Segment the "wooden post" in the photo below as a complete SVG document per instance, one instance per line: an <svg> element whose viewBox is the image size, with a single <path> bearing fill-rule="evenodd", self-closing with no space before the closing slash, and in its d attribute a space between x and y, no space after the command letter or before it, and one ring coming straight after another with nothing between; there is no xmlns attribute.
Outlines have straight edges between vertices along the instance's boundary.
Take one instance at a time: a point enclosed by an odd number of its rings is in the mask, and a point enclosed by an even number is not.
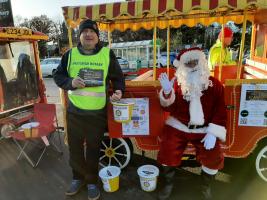
<svg viewBox="0 0 267 200"><path fill-rule="evenodd" d="M221 39L220 39L222 44L221 47L220 55L219 64L219 75L218 79L221 80L222 68L222 55L224 51L224 20L223 18L223 22L221 30Z"/></svg>
<svg viewBox="0 0 267 200"><path fill-rule="evenodd" d="M243 58L244 50L245 38L246 30L247 16L247 12L245 9L244 13L244 17L242 29L242 35L240 48L239 57L238 66L237 79L240 79L241 77L242 62Z"/></svg>
<svg viewBox="0 0 267 200"><path fill-rule="evenodd" d="M153 79L155 82L156 78L156 66L157 58L156 60L157 48L157 43L156 45L157 41L157 31L156 33L157 29L157 23L156 25L157 21L157 20L155 17L154 24L153 39Z"/></svg>
<svg viewBox="0 0 267 200"><path fill-rule="evenodd" d="M169 72L170 68L169 70L170 66L170 26L168 23L167 32L167 72L168 78L170 76Z"/></svg>

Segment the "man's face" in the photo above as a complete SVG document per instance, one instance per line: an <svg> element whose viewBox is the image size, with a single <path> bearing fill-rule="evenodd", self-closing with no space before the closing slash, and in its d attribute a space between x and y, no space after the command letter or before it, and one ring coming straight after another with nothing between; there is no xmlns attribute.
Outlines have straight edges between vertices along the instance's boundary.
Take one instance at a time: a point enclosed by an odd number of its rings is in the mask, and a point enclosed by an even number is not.
<svg viewBox="0 0 267 200"><path fill-rule="evenodd" d="M98 42L98 37L95 31L91 29L87 28L83 30L80 36L80 41L82 45L86 50L90 50L95 48L95 47Z"/></svg>
<svg viewBox="0 0 267 200"><path fill-rule="evenodd" d="M233 37L226 37L225 39L224 37L224 42L225 46L229 46L231 43L233 39Z"/></svg>
<svg viewBox="0 0 267 200"><path fill-rule="evenodd" d="M198 65L198 61L196 58L195 60L191 60L183 65L185 65L185 66L192 69L193 68L197 66Z"/></svg>

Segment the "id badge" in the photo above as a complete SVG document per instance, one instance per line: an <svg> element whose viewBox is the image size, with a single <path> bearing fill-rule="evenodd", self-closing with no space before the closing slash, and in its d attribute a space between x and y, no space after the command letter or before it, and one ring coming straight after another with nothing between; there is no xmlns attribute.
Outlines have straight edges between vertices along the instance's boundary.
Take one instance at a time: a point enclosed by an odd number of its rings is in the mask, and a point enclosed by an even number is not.
<svg viewBox="0 0 267 200"><path fill-rule="evenodd" d="M103 86L104 85L103 80L104 75L104 71L100 69L90 69L84 68L86 69L81 69L78 74L79 77L83 79L86 86L87 87Z"/></svg>

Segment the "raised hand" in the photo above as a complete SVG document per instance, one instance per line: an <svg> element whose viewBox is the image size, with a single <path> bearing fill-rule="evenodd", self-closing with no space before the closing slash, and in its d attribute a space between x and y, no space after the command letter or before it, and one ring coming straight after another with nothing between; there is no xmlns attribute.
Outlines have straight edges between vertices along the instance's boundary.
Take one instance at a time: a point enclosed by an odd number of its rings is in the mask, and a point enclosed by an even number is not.
<svg viewBox="0 0 267 200"><path fill-rule="evenodd" d="M170 82L166 73L161 73L158 79L160 82L162 88L165 94L169 94L171 91L173 87L174 80L173 78Z"/></svg>

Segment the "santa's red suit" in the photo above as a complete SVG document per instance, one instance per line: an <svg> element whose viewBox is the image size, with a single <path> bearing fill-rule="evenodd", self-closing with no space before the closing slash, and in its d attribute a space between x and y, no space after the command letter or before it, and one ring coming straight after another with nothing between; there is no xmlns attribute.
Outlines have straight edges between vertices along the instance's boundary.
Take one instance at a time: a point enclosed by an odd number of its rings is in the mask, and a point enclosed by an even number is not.
<svg viewBox="0 0 267 200"><path fill-rule="evenodd" d="M170 166L177 166L181 163L181 158L188 142L190 142L195 146L196 150L197 160L199 160L201 164L211 169L221 169L223 166L223 156L220 147L220 140L224 141L226 136L225 126L226 124L226 110L224 100L224 89L221 83L216 79L210 76L210 80L213 86L209 86L208 89L202 92L203 94L200 99L204 116L204 124L196 127L189 125L190 119L190 112L189 107L190 103L184 99L180 86L175 81L173 91L168 95L164 95L162 90L160 94L160 100L161 104L165 110L170 112L170 115L166 122L163 133L161 137L161 143L158 157L158 161L162 164ZM221 139L216 141L215 149L206 150L201 142L207 131L207 129L219 139Z"/></svg>

